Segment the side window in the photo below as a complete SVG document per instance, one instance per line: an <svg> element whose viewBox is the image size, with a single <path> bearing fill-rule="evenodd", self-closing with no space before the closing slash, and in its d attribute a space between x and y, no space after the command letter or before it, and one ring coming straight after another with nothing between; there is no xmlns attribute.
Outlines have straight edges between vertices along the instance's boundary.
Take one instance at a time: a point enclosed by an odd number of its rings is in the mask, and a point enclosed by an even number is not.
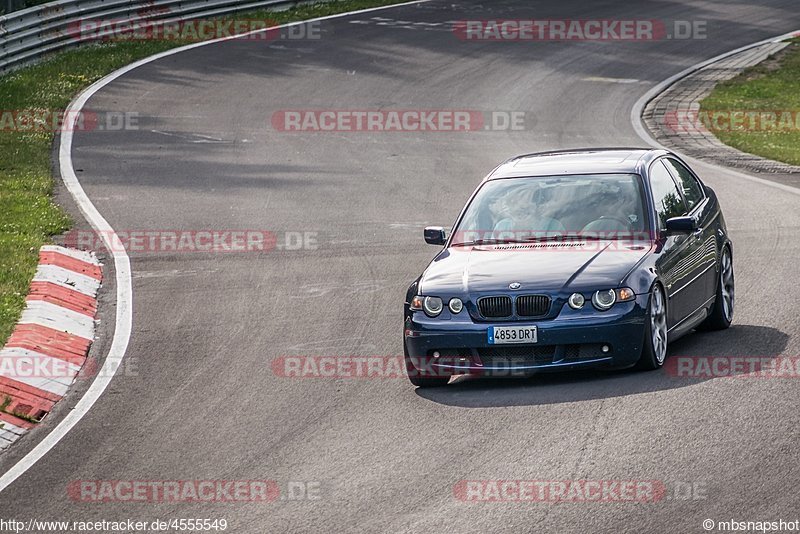
<svg viewBox="0 0 800 534"><path fill-rule="evenodd" d="M689 211L704 199L704 194L701 185L693 175L689 169L678 161L671 158L664 158L664 162L678 180L683 190L686 203Z"/></svg>
<svg viewBox="0 0 800 534"><path fill-rule="evenodd" d="M683 199L675 182L660 159L654 163L650 169L650 181L659 227L665 229L665 224L667 219L685 214L687 211Z"/></svg>

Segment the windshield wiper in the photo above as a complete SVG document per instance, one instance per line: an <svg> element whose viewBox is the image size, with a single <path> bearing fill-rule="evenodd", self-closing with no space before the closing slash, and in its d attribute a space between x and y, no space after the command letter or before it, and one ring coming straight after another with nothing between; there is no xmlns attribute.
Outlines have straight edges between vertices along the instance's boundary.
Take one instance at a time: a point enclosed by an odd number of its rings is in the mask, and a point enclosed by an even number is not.
<svg viewBox="0 0 800 534"><path fill-rule="evenodd" d="M525 242L544 242L555 241L570 240L579 239L578 237L573 235L555 234L548 234L550 235L534 236L529 236L524 239Z"/></svg>
<svg viewBox="0 0 800 534"><path fill-rule="evenodd" d="M558 241L577 238L574 236L568 236L557 234L558 235L536 236L529 236L524 238L514 239L495 239L493 238L479 239L471 241L452 244L451 246L475 246L497 244L519 244L533 242Z"/></svg>
<svg viewBox="0 0 800 534"><path fill-rule="evenodd" d="M485 239L479 239L471 241L464 242L452 244L451 246L476 246L494 244L501 244L518 243L522 242L518 240L506 239L498 239L489 238Z"/></svg>

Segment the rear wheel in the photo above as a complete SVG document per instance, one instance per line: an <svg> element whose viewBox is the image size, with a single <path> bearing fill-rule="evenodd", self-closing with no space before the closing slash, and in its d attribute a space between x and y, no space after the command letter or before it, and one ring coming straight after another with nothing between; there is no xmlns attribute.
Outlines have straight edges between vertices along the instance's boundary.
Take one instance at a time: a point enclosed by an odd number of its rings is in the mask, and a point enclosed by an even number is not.
<svg viewBox="0 0 800 534"><path fill-rule="evenodd" d="M724 247L720 263L715 302L710 315L699 325L698 329L705 330L720 330L728 328L732 321L734 309L734 291L735 289L732 256L728 247Z"/></svg>
<svg viewBox="0 0 800 534"><path fill-rule="evenodd" d="M411 383L415 386L423 388L438 387L444 386L449 382L450 376L441 374L443 372L433 368L421 361L415 363L409 355L404 342L404 357L407 375ZM416 363L420 364L421 369L417 367Z"/></svg>
<svg viewBox="0 0 800 534"><path fill-rule="evenodd" d="M659 284L654 284L650 294L643 347L637 367L644 370L654 370L662 367L666 358L668 339L666 312L666 301L663 290Z"/></svg>

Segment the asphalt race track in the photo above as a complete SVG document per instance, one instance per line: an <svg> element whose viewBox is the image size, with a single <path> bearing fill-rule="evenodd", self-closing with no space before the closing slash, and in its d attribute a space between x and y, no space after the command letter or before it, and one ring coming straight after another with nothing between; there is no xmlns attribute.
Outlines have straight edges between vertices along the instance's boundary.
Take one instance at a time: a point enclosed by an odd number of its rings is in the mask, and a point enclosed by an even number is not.
<svg viewBox="0 0 800 534"><path fill-rule="evenodd" d="M421 239L425 224L450 225L479 180L501 160L523 152L586 146L643 146L628 117L635 101L656 83L706 58L800 27L796 0L650 1L453 2L434 1L324 21L320 40L236 40L201 47L150 63L119 78L88 101L90 110L139 113L139 130L76 132L73 159L87 194L116 231L258 229L276 232L312 232L317 248L219 254L161 252L133 254L134 328L126 359L136 365L116 378L91 411L56 447L0 495L3 516L60 520L227 518L230 532L702 532L702 520L798 520L800 414L797 379L682 379L663 371L542 375L528 379L457 380L444 389L415 390L406 379L284 378L272 372L273 359L289 355L401 355L403 293L436 251ZM719 195L735 245L737 309L730 331L690 335L671 346L669 356L800 356L800 286L795 281L799 256L800 196L695 162L696 168ZM449 22L473 18L645 19L707 21L707 39L587 42L465 42L455 37ZM276 111L300 109L460 109L527 113L524 130L461 132L281 132L269 122ZM270 479L283 488L291 481L319 483L319 499L257 503L75 502L67 492L68 483L83 480ZM659 502L496 503L460 501L453 487L461 480L659 480L669 491ZM30 438L1 459L3 473L33 445ZM100 333L109 339L113 332L113 314L105 316ZM678 492L688 486L697 488L692 499Z"/></svg>

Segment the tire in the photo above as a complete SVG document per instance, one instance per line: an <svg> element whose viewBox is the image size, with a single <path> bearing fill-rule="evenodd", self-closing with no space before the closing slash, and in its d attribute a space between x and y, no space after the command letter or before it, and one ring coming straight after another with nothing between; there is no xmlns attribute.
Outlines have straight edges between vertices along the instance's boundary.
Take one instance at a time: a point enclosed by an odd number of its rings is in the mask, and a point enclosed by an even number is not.
<svg viewBox="0 0 800 534"><path fill-rule="evenodd" d="M714 304L710 314L698 327L698 330L723 330L728 328L731 324L734 312L735 296L734 270L732 256L729 248L726 245L720 258L719 275L717 281L717 285Z"/></svg>
<svg viewBox="0 0 800 534"><path fill-rule="evenodd" d="M450 376L444 376L434 371L432 374L431 370L418 369L409 355L404 342L404 357L407 374L410 382L415 386L422 388L444 387L449 382Z"/></svg>
<svg viewBox="0 0 800 534"><path fill-rule="evenodd" d="M649 299L642 352L636 367L642 370L655 370L662 367L666 358L668 345L666 316L667 306L664 292L660 284L656 283L651 290Z"/></svg>

